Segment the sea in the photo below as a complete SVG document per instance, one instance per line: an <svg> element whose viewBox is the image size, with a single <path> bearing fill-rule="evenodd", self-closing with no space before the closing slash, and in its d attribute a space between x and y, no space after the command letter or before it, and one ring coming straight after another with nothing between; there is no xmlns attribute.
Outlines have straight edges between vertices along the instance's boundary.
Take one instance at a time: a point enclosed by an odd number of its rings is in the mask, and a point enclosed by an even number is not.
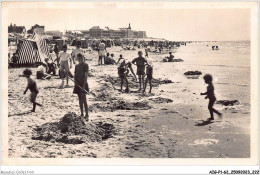
<svg viewBox="0 0 260 175"><path fill-rule="evenodd" d="M251 48L250 41L224 41L220 42L211 42L191 43L185 46L180 47L176 52L176 57L182 57L185 61L182 63L185 65L192 65L198 69L203 66L203 73L208 73L212 74L215 83L218 87L217 92L219 92L219 97L223 99L227 98L231 100L237 100L241 102L241 104L250 106L250 89L251 55ZM220 50L212 50L212 46L218 46Z"/></svg>
<svg viewBox="0 0 260 175"><path fill-rule="evenodd" d="M159 78L167 78L175 82L179 82L184 83L186 88L195 94L199 94L206 91L207 86L204 82L203 75L210 74L213 76L213 82L215 89L217 100L239 100L239 105L237 107L241 112L250 114L250 108L251 104L250 99L251 93L251 82L250 78L251 68L251 45L250 41L218 41L216 42L192 42L173 49L174 58L178 58L183 59L183 62L172 63L173 66L167 63L155 68L155 77ZM188 78L183 74L187 71L201 71L202 75L193 79ZM167 89L170 89L173 93L177 84L168 85ZM212 50L212 46L218 46L220 50ZM169 55L166 52L159 60L164 59L162 58ZM174 98L174 94L171 98ZM157 58L161 56L158 55Z"/></svg>

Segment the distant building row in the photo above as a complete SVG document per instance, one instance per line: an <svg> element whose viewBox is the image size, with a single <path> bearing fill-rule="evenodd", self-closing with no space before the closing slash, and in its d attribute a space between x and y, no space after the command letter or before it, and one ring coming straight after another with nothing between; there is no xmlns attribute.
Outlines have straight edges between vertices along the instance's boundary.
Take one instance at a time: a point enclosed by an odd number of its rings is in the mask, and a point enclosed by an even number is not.
<svg viewBox="0 0 260 175"><path fill-rule="evenodd" d="M26 30L25 26L16 26L16 24L12 25L12 22L9 27L8 25L8 33L22 33L27 31ZM43 26L41 26L37 24L33 26L32 25L31 30L30 28L27 32L29 34L33 34L34 32L37 33L41 35L45 34L45 27Z"/></svg>
<svg viewBox="0 0 260 175"><path fill-rule="evenodd" d="M101 28L98 26L94 26L88 30L68 31L66 31L66 35L68 35L72 34L78 36L87 36L95 38L111 38L115 39L122 38L146 38L146 32L144 31L140 31L132 30L131 27L130 22L128 28L110 29L109 27ZM29 34L33 34L34 32L41 35L47 34L48 35L62 36L63 34L62 32L58 31L46 31L45 33L45 26L41 26L37 24L33 26L27 32ZM26 30L24 26L19 26L13 25L11 24L8 28L8 33L22 33L27 31Z"/></svg>
<svg viewBox="0 0 260 175"><path fill-rule="evenodd" d="M8 33L23 33L25 31L25 27L23 26L16 26L16 24L12 25L12 22L9 27L8 25Z"/></svg>
<svg viewBox="0 0 260 175"><path fill-rule="evenodd" d="M88 30L70 31L66 31L66 34L73 34L79 36L89 36L95 38L111 38L115 39L122 38L146 38L146 32L144 31L138 31L132 30L130 24L129 24L128 28L110 29L109 27L101 28L98 26L94 26Z"/></svg>

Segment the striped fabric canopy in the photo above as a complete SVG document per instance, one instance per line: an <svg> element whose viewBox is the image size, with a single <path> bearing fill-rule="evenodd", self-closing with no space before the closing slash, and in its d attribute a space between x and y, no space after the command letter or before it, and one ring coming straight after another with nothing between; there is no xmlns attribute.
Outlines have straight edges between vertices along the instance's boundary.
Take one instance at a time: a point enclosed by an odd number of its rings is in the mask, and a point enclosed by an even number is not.
<svg viewBox="0 0 260 175"><path fill-rule="evenodd" d="M40 57L42 60L43 62L45 58L53 59L52 58L50 54L48 49L47 44L44 38L43 38L39 35L35 33L34 33L33 37L32 37L34 41L36 41Z"/></svg>
<svg viewBox="0 0 260 175"><path fill-rule="evenodd" d="M21 47L18 52L19 58L18 64L25 65L31 64L35 64L37 62L41 62L41 59L38 50L36 50L36 43L34 41L30 40L23 40L22 43Z"/></svg>
<svg viewBox="0 0 260 175"><path fill-rule="evenodd" d="M38 62L44 62L44 59L47 58L52 59L52 58L49 52L46 41L37 34L35 33L32 37L32 39L20 40L21 46L21 47L18 52L19 58L18 64L23 65L32 65Z"/></svg>

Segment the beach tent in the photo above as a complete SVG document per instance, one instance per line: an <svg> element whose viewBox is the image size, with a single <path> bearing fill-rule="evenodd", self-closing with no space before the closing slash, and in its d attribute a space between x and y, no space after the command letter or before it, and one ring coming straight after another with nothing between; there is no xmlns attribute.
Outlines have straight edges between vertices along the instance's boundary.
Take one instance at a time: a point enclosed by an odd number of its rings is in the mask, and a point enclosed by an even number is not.
<svg viewBox="0 0 260 175"><path fill-rule="evenodd" d="M18 52L19 57L18 64L18 65L22 65L26 66L33 65L37 63L44 62L44 59L47 58L52 59L51 54L50 56L49 50L47 46L46 42L40 35L36 34L35 34L29 39L23 39L18 41L20 45Z"/></svg>
<svg viewBox="0 0 260 175"><path fill-rule="evenodd" d="M72 42L71 46L76 46L76 43L79 42L81 43L81 47L84 48L88 48L88 41L86 39L82 38L76 38L78 39L74 39Z"/></svg>

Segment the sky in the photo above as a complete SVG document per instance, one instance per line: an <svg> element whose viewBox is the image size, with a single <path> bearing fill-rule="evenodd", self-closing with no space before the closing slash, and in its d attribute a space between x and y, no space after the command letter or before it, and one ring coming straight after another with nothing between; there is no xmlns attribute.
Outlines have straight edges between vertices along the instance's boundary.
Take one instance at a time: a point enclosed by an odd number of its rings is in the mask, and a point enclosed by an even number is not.
<svg viewBox="0 0 260 175"><path fill-rule="evenodd" d="M130 22L133 30L146 31L148 37L163 38L175 41L213 41L250 40L250 9L185 9L134 9L129 8L127 9L111 7L106 8L82 8L78 9L74 8L12 8L8 10L8 22L13 24L25 26L28 31L34 24L44 25L46 31L53 30L59 30L63 32L66 30L87 30L93 26L99 26L103 28L107 26L114 29L123 27L127 27Z"/></svg>

